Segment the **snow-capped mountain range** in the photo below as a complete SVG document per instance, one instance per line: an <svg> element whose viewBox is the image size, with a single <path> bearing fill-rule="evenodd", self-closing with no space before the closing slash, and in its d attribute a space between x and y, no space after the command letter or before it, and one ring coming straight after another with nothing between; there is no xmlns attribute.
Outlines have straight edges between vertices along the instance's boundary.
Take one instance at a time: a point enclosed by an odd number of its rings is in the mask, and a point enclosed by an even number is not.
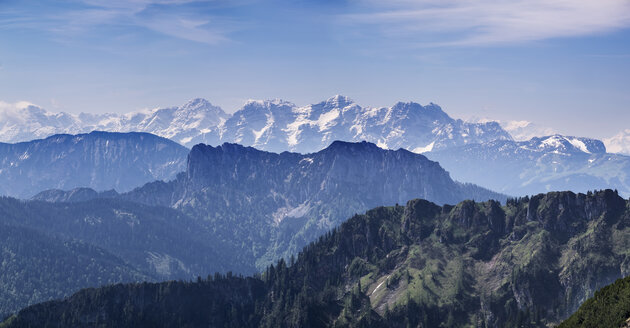
<svg viewBox="0 0 630 328"><path fill-rule="evenodd" d="M541 137L535 137L527 141L498 140L481 144L473 144L434 151L424 154L429 158L437 161L447 169L455 179L475 183L480 183L487 188L512 195L522 195L561 190L568 190L584 192L595 189L613 188L618 190L625 197L630 195L630 157L618 154L607 153L603 141L592 139L556 135Z"/></svg>
<svg viewBox="0 0 630 328"><path fill-rule="evenodd" d="M21 102L14 104L0 103L0 142L8 142L12 143L44 138L56 134L67 134L86 133L97 130L111 132L147 132L164 137L185 145L191 145L202 142L206 142L205 135L215 135L219 126L223 125L229 116L220 107L214 106L204 99L194 99L181 106L177 107L160 108L123 114L115 114L111 113L99 114L83 113L76 115L62 112L58 113L49 112L42 108L26 102Z"/></svg>
<svg viewBox="0 0 630 328"><path fill-rule="evenodd" d="M220 108L203 99L194 99L179 107L161 108L125 114L84 114L52 113L29 103L17 103L8 111L9 104L0 107L0 142L17 142L40 138L59 133L82 133L98 130L114 132L147 132L171 139L188 147L201 143L216 145L226 142L234 142L264 150L280 152L287 150L305 153L319 151L335 140L374 142L382 148L396 149L403 148L419 153L446 147L497 140L510 140L511 136L496 122L470 123L451 118L439 106L432 103L425 106L411 102L406 103L400 102L390 107L362 107L346 97L338 95L319 103L306 106L299 106L283 100L249 101L232 115L227 114Z"/></svg>
<svg viewBox="0 0 630 328"><path fill-rule="evenodd" d="M115 132L147 132L168 138L190 148L199 143L218 145L229 142L277 153L285 151L312 153L322 150L336 140L355 142L368 140L382 148L395 149L401 148L427 155L430 159L439 161L458 181L471 182L512 195L520 195L558 190L586 191L593 188L617 188L625 195L630 195L630 157L608 153L603 142L595 139L571 137L554 134L553 130L525 121L501 122L482 119L471 122L454 119L433 103L424 106L413 102L400 102L390 107L363 107L346 97L338 95L316 104L301 106L282 100L251 100L231 115L204 99L194 99L179 107L160 108L125 114L82 114L52 113L29 103L8 104L0 102L0 141L14 142L39 138L58 133L84 133L96 130ZM630 129L605 141L612 151L630 154Z"/></svg>
<svg viewBox="0 0 630 328"><path fill-rule="evenodd" d="M159 108L122 114L105 113L101 114L82 113L77 115L61 112L50 112L29 102L8 103L0 102L0 142L15 142L28 141L62 133L86 133L96 130L114 132L147 132L170 139L188 147L201 143L217 145L227 141L255 147L263 150L280 152L286 150L306 153L321 150L335 140L374 142L382 148L396 149L403 148L419 153L456 146L502 140L527 141L535 137L549 136L557 133L554 129L526 121L501 121L485 118L466 121L451 118L439 106L432 103L425 106L411 102L400 102L390 107L362 107L347 97L338 95L319 103L300 107L285 100L249 100L232 115L204 99L193 99L181 106ZM630 128L604 141L609 152L630 154Z"/></svg>

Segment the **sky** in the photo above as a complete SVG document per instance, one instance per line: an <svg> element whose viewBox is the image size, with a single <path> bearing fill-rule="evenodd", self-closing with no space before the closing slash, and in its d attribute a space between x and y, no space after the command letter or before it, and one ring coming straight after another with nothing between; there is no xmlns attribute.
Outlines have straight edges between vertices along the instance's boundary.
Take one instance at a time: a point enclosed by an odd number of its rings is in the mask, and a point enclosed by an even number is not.
<svg viewBox="0 0 630 328"><path fill-rule="evenodd" d="M126 112L149 108L180 105L193 98L202 97L232 113L247 100L281 98L302 105L316 103L339 93L364 106L390 106L399 101L439 104L452 117L465 119L528 120L569 135L604 138L630 127L630 0L335 0L211 0L207 1L167 0L98 1L94 0L52 1L0 0L0 102L28 101L51 111L82 112Z"/></svg>

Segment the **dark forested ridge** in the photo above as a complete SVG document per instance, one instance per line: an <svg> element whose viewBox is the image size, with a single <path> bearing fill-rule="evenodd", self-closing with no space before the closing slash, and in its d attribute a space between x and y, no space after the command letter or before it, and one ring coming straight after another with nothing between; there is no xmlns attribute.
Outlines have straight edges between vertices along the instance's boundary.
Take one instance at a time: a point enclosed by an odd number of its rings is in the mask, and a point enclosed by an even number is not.
<svg viewBox="0 0 630 328"><path fill-rule="evenodd" d="M234 255L221 252L221 245L199 222L173 209L148 206L115 199L97 199L89 201L72 203L50 203L38 201L23 201L10 198L0 198L0 275L0 314L15 311L27 305L69 295L82 288L99 286L118 282L155 281L170 279L189 279L215 271L225 272L235 267L233 261ZM246 273L247 268L236 268Z"/></svg>
<svg viewBox="0 0 630 328"><path fill-rule="evenodd" d="M574 314L557 327L560 328L617 328L630 326L630 277L620 279L596 292L594 296L586 301Z"/></svg>
<svg viewBox="0 0 630 328"><path fill-rule="evenodd" d="M36 327L86 326L113 327L166 326L173 324L184 327L380 327L451 327L466 326L489 327L541 327L564 320L598 289L630 272L630 209L628 202L609 189L584 195L568 192L552 193L510 200L504 206L494 201L483 202L465 201L453 206L439 206L423 200L410 200L406 206L380 207L354 217L308 246L294 259L268 267L260 277L248 278L218 276L193 282L119 285L98 289L84 290L65 300L45 303L24 309L4 323L4 327ZM204 311L193 311L200 303ZM213 309L211 319L207 314L207 309Z"/></svg>
<svg viewBox="0 0 630 328"><path fill-rule="evenodd" d="M99 286L121 282L131 282L155 279L150 275L139 270L107 250L75 240L66 240L45 234L29 228L21 227L0 223L0 238L1 242L0 251L0 316L3 317L26 306L47 300L62 298L88 286Z"/></svg>

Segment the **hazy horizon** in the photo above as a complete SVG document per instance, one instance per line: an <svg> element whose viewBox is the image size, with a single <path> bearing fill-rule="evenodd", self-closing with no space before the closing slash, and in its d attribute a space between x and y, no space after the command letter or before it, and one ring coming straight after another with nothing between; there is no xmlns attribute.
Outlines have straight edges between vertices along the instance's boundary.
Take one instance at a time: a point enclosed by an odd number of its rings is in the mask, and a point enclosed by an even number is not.
<svg viewBox="0 0 630 328"><path fill-rule="evenodd" d="M630 127L630 95L627 91L630 80L630 3L620 0L590 1L512 1L483 0L472 4L466 1L401 0L383 3L370 0L348 1L217 1L159 0L115 1L74 0L58 4L42 0L37 5L5 0L0 6L0 101L7 103L27 101L54 112L122 113L149 108L177 106L193 98L204 98L231 114L248 99L283 99L302 105L315 103L337 94L348 96L362 106L387 107L399 101L439 104L452 118L484 118L504 121L525 120L571 135L606 138Z"/></svg>

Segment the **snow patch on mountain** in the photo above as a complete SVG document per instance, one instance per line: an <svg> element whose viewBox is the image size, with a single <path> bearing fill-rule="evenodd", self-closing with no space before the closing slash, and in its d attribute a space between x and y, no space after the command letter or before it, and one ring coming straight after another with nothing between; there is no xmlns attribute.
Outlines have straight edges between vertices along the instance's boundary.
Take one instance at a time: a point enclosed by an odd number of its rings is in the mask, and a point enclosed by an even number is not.
<svg viewBox="0 0 630 328"><path fill-rule="evenodd" d="M566 138L567 140L568 141L575 147L586 153L591 153L585 143L577 138Z"/></svg>
<svg viewBox="0 0 630 328"><path fill-rule="evenodd" d="M564 155L568 155L576 153L583 153L587 154L600 153L606 153L606 148L602 141L594 139L559 135L559 134L543 137L535 137L528 141L519 143L523 149L536 150Z"/></svg>
<svg viewBox="0 0 630 328"><path fill-rule="evenodd" d="M432 151L432 150L434 146L435 142L433 142L428 145L424 147L418 147L413 150L413 152L421 154L423 153Z"/></svg>

